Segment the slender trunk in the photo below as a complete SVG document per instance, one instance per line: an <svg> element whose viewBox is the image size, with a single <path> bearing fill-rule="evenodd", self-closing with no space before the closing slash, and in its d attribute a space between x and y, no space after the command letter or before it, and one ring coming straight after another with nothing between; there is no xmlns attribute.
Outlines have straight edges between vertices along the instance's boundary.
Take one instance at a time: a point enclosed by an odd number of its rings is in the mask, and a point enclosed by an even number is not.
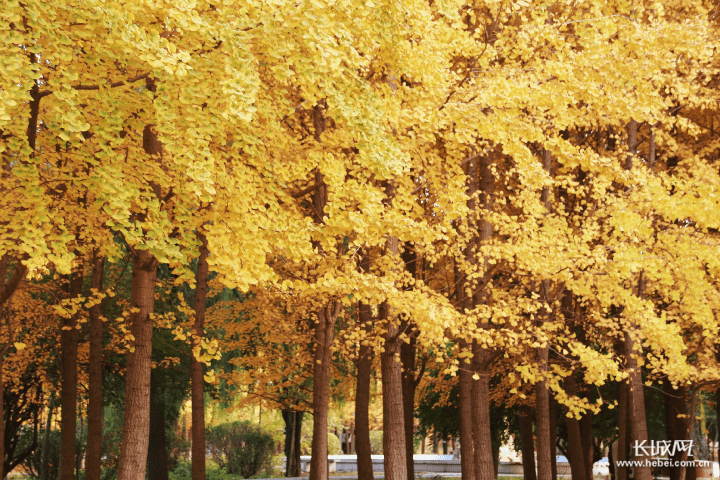
<svg viewBox="0 0 720 480"><path fill-rule="evenodd" d="M654 167L656 159L656 141L655 143L656 134L654 129L651 125L649 128L650 132L649 145L649 153L648 158L649 156L648 165L650 170L654 172Z"/></svg>
<svg viewBox="0 0 720 480"><path fill-rule="evenodd" d="M536 476L534 452L533 425L532 409L528 406L520 406L520 432L522 447L523 480L536 480Z"/></svg>
<svg viewBox="0 0 720 480"><path fill-rule="evenodd" d="M414 411L416 384L415 373L416 336L412 335L409 343L402 342L400 347L401 351L403 408L407 472L408 478L414 478L414 463L413 459L414 449L413 441L414 425Z"/></svg>
<svg viewBox="0 0 720 480"><path fill-rule="evenodd" d="M550 442L549 394L545 380L544 378L535 385L536 401L535 405L536 409L537 458L538 466L538 480L552 480L552 471L551 462L552 450ZM547 371L548 357L548 347L542 347L536 349L539 367L541 372Z"/></svg>
<svg viewBox="0 0 720 480"><path fill-rule="evenodd" d="M361 344L359 350L357 369L355 415L355 427L358 474L358 480L373 480L373 475L369 429L370 384L372 367L372 350L370 346ZM359 322L367 335L372 328L372 316L370 304L359 303ZM369 257L366 253L362 258L360 264L362 270L368 273L370 265Z"/></svg>
<svg viewBox="0 0 720 480"><path fill-rule="evenodd" d="M437 439L438 441L438 436L436 431L434 427L433 429L432 440L432 448L433 454L437 454L439 453Z"/></svg>
<svg viewBox="0 0 720 480"><path fill-rule="evenodd" d="M401 322L401 328L409 338L409 342L400 342L400 355L402 367L402 387L404 423L407 475L410 479L414 478L414 445L413 440L414 424L415 397L417 382L415 377L416 361L417 326L410 320ZM406 271L411 275L413 279L417 279L417 256L414 247L408 243L405 246L402 256Z"/></svg>
<svg viewBox="0 0 720 480"><path fill-rule="evenodd" d="M383 445L385 476L386 480L407 480L408 476L405 443L405 432L402 384L402 365L400 361L400 346L402 342L399 337L400 332L398 319L387 302L383 302L381 309L382 320L384 324L385 334L384 350L381 355L383 406ZM398 256L398 241L396 237L389 237L386 244L386 251L389 255Z"/></svg>
<svg viewBox="0 0 720 480"><path fill-rule="evenodd" d="M476 341L473 341L473 368L479 380L473 380L472 393L472 403L474 462L475 480L491 480L495 478L490 417L490 370L491 352L479 346ZM489 152L479 157L478 172L480 196L479 201L485 210L491 211L494 207L494 175L492 170L493 152ZM492 235L492 224L484 218L478 221L478 243L488 242ZM488 303L487 291L482 290L472 297L472 306ZM488 280L488 263L486 258L484 264L484 281ZM477 329L484 329L484 325L478 324Z"/></svg>
<svg viewBox="0 0 720 480"><path fill-rule="evenodd" d="M675 390L667 379L663 384L666 413L667 433L668 440L673 441L684 440L688 439L687 433L688 429L686 395L686 388L680 384ZM681 467L669 467L669 472L670 480L679 480ZM681 460L681 452L675 452L671 459L675 462Z"/></svg>
<svg viewBox="0 0 720 480"><path fill-rule="evenodd" d="M557 402L553 396L550 396L550 405L549 409L550 417L550 436L551 458L551 463L552 479L557 480L557 457L556 453L557 447L557 430L556 426L557 420Z"/></svg>
<svg viewBox="0 0 720 480"><path fill-rule="evenodd" d="M151 372L150 427L149 432L150 442L147 459L148 475L149 480L169 480L167 443L166 438L165 405L164 393L159 381L157 369Z"/></svg>
<svg viewBox="0 0 720 480"><path fill-rule="evenodd" d="M472 405L474 460L475 480L491 480L495 478L493 458L492 439L490 416L490 369L489 365L490 353L474 343L474 369L479 378L472 382Z"/></svg>
<svg viewBox="0 0 720 480"><path fill-rule="evenodd" d="M4 480L7 472L4 471L5 455L5 428L4 389L4 377L3 373L4 361L4 352L1 352L0 359L0 479Z"/></svg>
<svg viewBox="0 0 720 480"><path fill-rule="evenodd" d="M123 430L118 467L118 480L144 480L148 453L150 420L150 395L153 323L151 317L154 307L155 288L158 262L152 254L145 250L135 250L133 257L133 272L130 305L135 311L130 318L130 332L134 338L127 358Z"/></svg>
<svg viewBox="0 0 720 480"><path fill-rule="evenodd" d="M629 449L628 438L629 425L628 424L628 390L627 383L623 381L618 386L618 412L619 418L618 429L617 452L617 456L615 463L627 461ZM628 471L627 467L616 467L615 472L616 480L627 480L628 476Z"/></svg>
<svg viewBox="0 0 720 480"><path fill-rule="evenodd" d="M633 160L636 153L637 147L637 121L631 120L628 125L628 153L624 167L625 170L631 170L633 166Z"/></svg>
<svg viewBox="0 0 720 480"><path fill-rule="evenodd" d="M85 471L85 480L101 480L102 425L102 418L103 398L102 385L104 364L103 359L103 332L104 326L101 317L101 303L96 303L90 309L89 316L90 330L88 378L88 432ZM104 258L94 254L92 264L92 289L99 294L103 289Z"/></svg>
<svg viewBox="0 0 720 480"><path fill-rule="evenodd" d="M76 449L75 472L75 480L78 480L82 466L83 449L82 444L82 434L84 427L83 423L82 410L78 408L78 420L79 426L77 434L76 445L77 449Z"/></svg>
<svg viewBox="0 0 720 480"><path fill-rule="evenodd" d="M583 439L581 429L580 421L573 416L566 418L566 423L568 435L568 459L570 464L572 480L586 480L586 474L585 461L583 449ZM577 384L574 371L566 380L566 391L569 396L573 396L577 395Z"/></svg>
<svg viewBox="0 0 720 480"><path fill-rule="evenodd" d="M192 480L205 480L206 471L205 462L205 424L203 364L192 353L190 359L191 378L192 424ZM200 341L204 334L204 327L208 282L208 276L209 268L207 260L209 252L207 239L205 235L198 231L197 236L201 243L199 251L194 302L195 319L193 327L193 350L199 347Z"/></svg>
<svg viewBox="0 0 720 480"><path fill-rule="evenodd" d="M475 461L475 448L473 436L473 397L472 362L470 358L461 360L459 379L459 401L461 460L461 471L463 480L476 480ZM478 188L478 168L477 159L470 159L467 164L467 184L466 193L468 197L467 206L471 213L468 224L473 222L477 219L472 218L476 209L477 200L475 196ZM465 288L473 288L472 284L464 279L456 260L455 265L455 283L457 304L464 309L471 310L475 308L473 295L466 295ZM464 253L466 263L472 265L476 264L474 245L477 239L472 237ZM459 341L460 352L472 353L472 344L462 337Z"/></svg>
<svg viewBox="0 0 720 480"><path fill-rule="evenodd" d="M314 337L315 343L315 351L313 357L313 424L312 453L310 471L310 480L327 480L329 475L328 454L328 420L330 369L332 357L331 347L333 343L335 322L340 308L340 302L329 304L318 311Z"/></svg>
<svg viewBox="0 0 720 480"><path fill-rule="evenodd" d="M48 413L44 435L43 444L42 457L40 469L40 480L47 480L49 458L50 438L55 397L53 393L51 393L49 402ZM0 440L1 442L5 435L0 435ZM0 478L2 478L1 473L0 474ZM4 456L0 457L0 458L4 458Z"/></svg>
<svg viewBox="0 0 720 480"><path fill-rule="evenodd" d="M294 444L293 455L293 463L291 472L291 476L295 477L299 477L301 474L300 470L301 442L302 423L303 421L304 412L295 412Z"/></svg>
<svg viewBox="0 0 720 480"><path fill-rule="evenodd" d="M537 454L538 474L538 480L552 480L552 461L553 449L550 443L551 439L550 424L549 393L544 375L548 369L549 355L549 349L547 345L535 349L541 378L539 382L535 385L536 401ZM541 200L549 214L552 207L551 202L550 187L544 187L541 194ZM545 150L542 161L544 170L552 177L552 158L550 150ZM549 303L549 280L542 280L543 294L547 303ZM539 314L539 326L541 330L550 313L546 311Z"/></svg>
<svg viewBox="0 0 720 480"><path fill-rule="evenodd" d="M473 432L472 411L472 392L473 384L471 366L466 364L466 366L461 366L459 377L459 409L460 423L459 427L461 451L461 464L462 480L475 480L475 474ZM466 341L461 346L461 350L470 351L471 348Z"/></svg>
<svg viewBox="0 0 720 480"><path fill-rule="evenodd" d="M642 374L637 357L642 352L636 348L638 344L632 333L640 331L633 321L629 330L625 332L625 344L626 368L629 373L628 383L629 387L628 400L630 417L631 439L635 444L647 443L649 439L647 428L644 395L644 383L642 379ZM634 468L635 480L652 480L651 468L647 466ZM636 293L638 297L643 298L644 294L645 284L643 272L641 271ZM646 458L636 455L633 460L645 462Z"/></svg>
<svg viewBox="0 0 720 480"><path fill-rule="evenodd" d="M300 456L300 432L303 413L296 411L290 408L282 410L282 414L286 427L285 453L286 457L286 477L295 477L300 476L300 464L299 460Z"/></svg>
<svg viewBox="0 0 720 480"><path fill-rule="evenodd" d="M285 440L284 451L286 458L286 477L291 477L290 471L292 470L292 466L294 441L294 426L295 428L294 410L290 408L284 408L281 412L285 425Z"/></svg>
<svg viewBox="0 0 720 480"><path fill-rule="evenodd" d="M593 413L589 411L583 415L580 422L585 470L585 476L586 480L593 480L594 451L593 432L592 424L593 422Z"/></svg>
<svg viewBox="0 0 720 480"><path fill-rule="evenodd" d="M61 377L61 435L60 480L74 480L75 474L76 443L78 376L77 368L78 346L77 315L73 315L69 318L64 318L61 334L61 344L62 348L61 355L62 366ZM68 293L70 298L76 298L81 294L83 278L83 270L81 265L73 270L69 283Z"/></svg>

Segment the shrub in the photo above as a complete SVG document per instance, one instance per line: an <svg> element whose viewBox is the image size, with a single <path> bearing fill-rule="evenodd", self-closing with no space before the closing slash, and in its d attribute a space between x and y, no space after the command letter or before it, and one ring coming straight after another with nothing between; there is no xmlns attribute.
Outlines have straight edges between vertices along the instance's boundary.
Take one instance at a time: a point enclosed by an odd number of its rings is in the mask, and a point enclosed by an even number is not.
<svg viewBox="0 0 720 480"><path fill-rule="evenodd" d="M261 471L269 469L274 448L274 441L272 436L264 431L258 426L254 425L247 421L222 424L210 429L207 433L206 441L214 461L229 474L239 474L243 479L258 475Z"/></svg>
<svg viewBox="0 0 720 480"><path fill-rule="evenodd" d="M370 430L370 434L371 454L376 455L383 455L383 431Z"/></svg>
<svg viewBox="0 0 720 480"><path fill-rule="evenodd" d="M337 435L329 431L328 436L328 455L339 455L343 453L342 450L341 443Z"/></svg>

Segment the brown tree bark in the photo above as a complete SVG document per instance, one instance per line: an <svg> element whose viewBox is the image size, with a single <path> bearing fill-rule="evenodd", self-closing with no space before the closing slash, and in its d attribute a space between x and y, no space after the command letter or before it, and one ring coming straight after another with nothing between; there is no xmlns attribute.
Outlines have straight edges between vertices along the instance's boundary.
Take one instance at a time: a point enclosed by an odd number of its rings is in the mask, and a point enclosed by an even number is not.
<svg viewBox="0 0 720 480"><path fill-rule="evenodd" d="M626 369L629 373L628 386L628 404L630 416L631 441L637 444L648 443L649 439L646 420L644 393L644 385L641 370L639 366L637 357L642 352L636 348L638 344L632 333L640 331L632 321L630 328L625 331L625 347ZM652 480L651 467L647 466L636 467L634 468L635 480ZM636 292L637 297L644 298L645 283L643 274L641 271ZM643 462L649 458L635 456L634 460Z"/></svg>
<svg viewBox="0 0 720 480"><path fill-rule="evenodd" d="M461 465L462 479L475 480L475 473L473 432L472 409L473 405L472 398L473 379L472 378L473 373L471 364L461 364L459 376L459 401L460 431ZM471 351L471 346L466 341L461 343L460 349L466 351Z"/></svg>
<svg viewBox="0 0 720 480"><path fill-rule="evenodd" d="M593 480L594 451L593 430L592 426L594 414L590 411L585 413L581 419L580 422L585 470L586 471L585 476L586 480Z"/></svg>
<svg viewBox="0 0 720 480"><path fill-rule="evenodd" d="M155 257L146 250L135 250L133 254L133 268L130 307L138 310L130 315L130 332L135 339L131 343L132 350L127 354L123 432L118 467L118 480L144 480L149 442L150 414L150 388L153 322L150 316L154 310L155 287L158 263Z"/></svg>
<svg viewBox="0 0 720 480"><path fill-rule="evenodd" d="M373 465L372 467L369 421L370 385L372 369L372 350L370 346L361 344L359 350L357 369L355 415L355 432L356 438L355 443L357 456L358 474L358 480L373 480ZM372 329L372 317L370 305L360 302L359 307L359 322L367 334ZM364 254L360 262L361 269L365 272L369 272L370 264L369 256Z"/></svg>
<svg viewBox="0 0 720 480"><path fill-rule="evenodd" d="M313 424L312 453L310 469L310 480L327 480L329 475L328 452L328 420L330 369L332 358L331 346L333 342L335 323L341 306L340 302L333 302L318 311L314 332L315 351L313 357Z"/></svg>
<svg viewBox="0 0 720 480"><path fill-rule="evenodd" d="M401 328L409 337L409 342L401 342L400 349L400 355L402 367L402 384L405 442L407 470L408 478L414 478L414 445L413 441L415 396L418 380L415 375L416 363L417 326L410 320L406 320L401 323ZM413 246L406 244L402 256L406 271L415 279L417 279L417 256Z"/></svg>
<svg viewBox="0 0 720 480"><path fill-rule="evenodd" d="M118 480L144 480L147 463L150 421L150 395L153 323L151 316L154 310L155 287L157 276L158 261L149 251L139 249L137 244L131 251L133 260L130 306L135 311L130 314L130 333L134 338L127 356L124 410L123 432L118 463ZM146 125L143 131L143 148L146 154L162 159L163 147L155 125ZM146 78L146 86L150 92L156 92L156 85L154 79ZM157 185L151 185L155 190Z"/></svg>
<svg viewBox="0 0 720 480"><path fill-rule="evenodd" d="M467 480L476 480L475 461L475 448L473 436L473 367L472 360L468 363L463 359L460 366L459 377L459 405L460 427L461 461L462 479ZM467 206L470 212L475 212L477 203L476 194L478 187L478 158L471 158L467 164L467 185L466 192L468 196ZM466 295L465 289L473 286L463 278L464 274L460 271L456 260L455 270L456 303L463 309L471 310L475 308L475 297ZM469 240L469 244L464 253L466 263L476 264L474 245L476 241L476 237ZM472 344L460 337L459 346L461 352L472 352ZM474 219L470 218L469 223L474 223Z"/></svg>
<svg viewBox="0 0 720 480"><path fill-rule="evenodd" d="M153 370L151 374L151 390L150 394L151 398L149 439L150 439L147 458L148 474L148 480L169 480L168 458L166 432L165 411L165 401L163 391L160 384L157 371Z"/></svg>
<svg viewBox="0 0 720 480"><path fill-rule="evenodd" d="M585 460L583 448L583 439L581 429L580 421L573 416L566 418L566 423L568 435L568 459L570 464L572 480L586 480L586 473ZM574 372L566 378L566 391L569 396L573 396L577 395L577 383Z"/></svg>
<svg viewBox="0 0 720 480"><path fill-rule="evenodd" d="M479 378L473 381L472 393L473 397L472 407L473 419L474 471L475 469L476 480L494 480L495 472L493 459L492 438L490 423L490 367L491 353L475 344L474 349L474 371Z"/></svg>
<svg viewBox="0 0 720 480"><path fill-rule="evenodd" d="M191 377L192 443L192 480L205 480L206 473L205 420L204 397L204 382L203 363L198 360L191 353L190 360ZM197 235L200 242L196 279L196 284L194 302L195 319L193 327L192 345L194 349L199 346L200 340L204 335L204 326L208 284L209 266L207 260L209 254L207 238L204 234L198 231Z"/></svg>
<svg viewBox="0 0 720 480"><path fill-rule="evenodd" d="M557 430L556 426L557 420L557 402L553 396L550 396L550 405L549 409L550 413L550 434L551 456L551 463L552 479L557 480L557 457L556 453L557 447Z"/></svg>
<svg viewBox="0 0 720 480"><path fill-rule="evenodd" d="M73 315L69 318L64 318L62 323L61 338L61 359L62 363L61 378L61 451L59 480L74 480L75 472L76 438L78 378L77 366L78 344L77 315ZM74 268L69 281L68 292L68 297L72 299L80 296L82 292L83 272L82 265Z"/></svg>
<svg viewBox="0 0 720 480"><path fill-rule="evenodd" d="M663 383L668 440L673 441L687 439L688 425L687 417L686 390L685 386L679 385L677 389L673 389L672 385L666 379ZM680 467L671 466L669 469L670 480L679 480L680 476ZM682 460L680 452L676 452L671 458L674 461Z"/></svg>
<svg viewBox="0 0 720 480"><path fill-rule="evenodd" d="M400 348L401 352L402 384L404 425L407 471L408 478L414 478L414 462L413 458L414 450L413 440L414 426L414 411L416 384L415 373L416 338L413 334L410 339L410 343L401 342Z"/></svg>
<svg viewBox="0 0 720 480"><path fill-rule="evenodd" d="M103 395L102 388L104 361L103 356L103 332L104 326L101 318L102 308L100 303L96 303L89 311L89 319L90 327L88 379L88 434L85 467L85 480L100 480L101 476L102 421L103 407ZM104 258L94 253L92 261L92 289L97 292L101 292L103 288Z"/></svg>
<svg viewBox="0 0 720 480"><path fill-rule="evenodd" d="M626 382L621 382L618 386L618 412L619 418L618 429L617 452L617 458L614 459L616 463L628 460L629 445L628 404L628 387ZM616 480L627 480L628 476L628 467L616 467L615 472Z"/></svg>
<svg viewBox="0 0 720 480"><path fill-rule="evenodd" d="M340 302L331 302L317 311L317 319L314 329L315 350L313 356L313 424L312 453L310 469L310 480L327 480L329 475L328 452L328 421L330 372L332 356L331 348L334 338L335 322L341 306ZM316 168L315 175L315 183L318 187L314 190L312 204L316 224L324 223L324 210L328 200L328 193L323 174ZM326 123L323 112L326 107L326 100L320 100L313 110L314 139L318 144L322 144L322 134L326 128Z"/></svg>
<svg viewBox="0 0 720 480"><path fill-rule="evenodd" d="M535 458L534 451L533 422L532 409L528 406L524 405L520 407L520 433L522 446L523 480L536 480Z"/></svg>
<svg viewBox="0 0 720 480"><path fill-rule="evenodd" d="M536 424L537 446L538 480L552 480L552 458L555 449L550 443L551 439L550 424L550 400L546 381L542 375L548 370L549 350L547 346L536 348L536 354L541 380L535 385L536 401ZM542 159L544 169L552 176L552 158L550 150L545 150ZM551 211L550 187L544 187L541 194L541 199L548 213ZM544 279L541 283L545 299L549 304L549 281ZM542 326L551 312L540 312L538 319L539 328Z"/></svg>
<svg viewBox="0 0 720 480"><path fill-rule="evenodd" d="M407 459L405 447L405 432L402 384L402 367L400 355L400 336L399 320L388 303L384 301L380 308L381 318L385 332L384 339L384 350L381 355L382 386L383 402L383 447L385 476L386 480L408 480ZM386 253L394 257L398 256L398 237L389 237L386 243Z"/></svg>
<svg viewBox="0 0 720 480"><path fill-rule="evenodd" d="M490 424L490 364L493 354L473 341L473 368L478 380L473 380L472 393L473 436L475 480L493 480L495 476L493 456L492 439ZM492 171L493 155L492 151L479 157L478 169L479 187L479 201L485 210L492 210L494 205L494 175ZM492 224L484 218L478 221L478 243L487 242L492 236ZM473 306L487 302L487 296L485 290L479 290L473 297ZM487 277L488 265L485 261L485 276ZM477 324L479 330L485 327L481 324Z"/></svg>
<svg viewBox="0 0 720 480"><path fill-rule="evenodd" d="M536 400L536 424L537 446L538 480L552 480L552 475L551 457L553 452L550 442L549 395L545 379L538 382L535 386ZM548 347L542 347L536 349L539 367L541 372L546 371L548 362Z"/></svg>
<svg viewBox="0 0 720 480"><path fill-rule="evenodd" d="M284 450L286 457L286 477L296 477L300 476L300 445L302 421L303 412L297 411L291 408L282 409L282 415L286 425L285 446Z"/></svg>

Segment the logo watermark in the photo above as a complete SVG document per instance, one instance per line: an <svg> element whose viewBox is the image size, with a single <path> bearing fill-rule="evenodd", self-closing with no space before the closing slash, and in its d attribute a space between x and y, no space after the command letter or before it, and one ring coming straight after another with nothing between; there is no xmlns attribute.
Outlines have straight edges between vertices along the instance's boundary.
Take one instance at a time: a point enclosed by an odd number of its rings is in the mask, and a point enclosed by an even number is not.
<svg viewBox="0 0 720 480"><path fill-rule="evenodd" d="M704 460L680 460L671 458L686 451L688 456L692 454L693 440L676 440L672 441L668 440L658 441L653 441L648 442L644 441L640 442L636 441L632 447L634 460L620 460L614 461L617 467L710 467L712 462Z"/></svg>

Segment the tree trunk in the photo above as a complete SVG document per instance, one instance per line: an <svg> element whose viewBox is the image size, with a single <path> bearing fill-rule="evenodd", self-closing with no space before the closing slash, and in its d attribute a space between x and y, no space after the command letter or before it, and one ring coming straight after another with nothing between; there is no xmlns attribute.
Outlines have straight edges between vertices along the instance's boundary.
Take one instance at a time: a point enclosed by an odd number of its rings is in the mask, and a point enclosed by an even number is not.
<svg viewBox="0 0 720 480"><path fill-rule="evenodd" d="M85 480L101 480L102 426L103 392L102 388L104 361L103 356L103 332L104 326L101 317L101 303L96 303L90 308L89 317L90 329L88 379L88 430L85 472ZM104 258L99 256L95 252L92 263L92 289L99 294L103 289Z"/></svg>
<svg viewBox="0 0 720 480"><path fill-rule="evenodd" d="M286 477L296 477L300 476L300 437L303 412L296 411L291 408L282 409L282 415L286 426L285 443L285 447L284 451L286 456Z"/></svg>
<svg viewBox="0 0 720 480"><path fill-rule="evenodd" d="M73 315L69 318L64 318L62 323L61 340L62 349L61 356L62 365L61 378L61 451L59 480L74 480L75 471L76 440L78 377L77 366L78 344L77 315ZM77 298L82 292L83 272L82 265L74 269L71 276L68 289L69 298Z"/></svg>
<svg viewBox="0 0 720 480"><path fill-rule="evenodd" d="M335 322L341 305L338 301L330 304L318 311L315 327L315 351L313 357L313 424L312 453L310 471L310 480L327 480L329 475L328 454L328 420L330 371L332 356L331 347L333 343Z"/></svg>
<svg viewBox="0 0 720 480"><path fill-rule="evenodd" d="M534 452L533 425L532 409L528 406L520 406L520 431L522 446L523 480L536 480L536 476Z"/></svg>
<svg viewBox="0 0 720 480"><path fill-rule="evenodd" d="M407 471L408 478L414 479L414 444L413 440L414 432L414 419L415 397L417 382L415 375L416 363L417 326L410 320L401 322L401 327L409 338L409 342L401 342L400 349L400 354L402 366L402 385L405 439ZM406 271L411 275L413 279L417 280L417 257L414 247L406 243L402 256Z"/></svg>
<svg viewBox="0 0 720 480"><path fill-rule="evenodd" d="M638 363L637 356L641 354L640 350L635 349L637 342L630 332L625 331L625 346L626 368L629 373L628 386L629 384L628 403L630 416L631 440L637 444L647 443L649 439L646 421L644 394L644 385L641 370ZM647 466L636 467L634 468L635 480L652 480L651 467ZM636 294L641 298L644 298L644 276L641 271ZM644 462L651 459L646 457L636 456L633 460ZM629 330L638 331L637 327L633 321Z"/></svg>
<svg viewBox="0 0 720 480"><path fill-rule="evenodd" d="M150 316L153 312L156 280L158 262L152 254L145 250L135 250L133 257L133 272L130 307L138 310L130 315L130 332L135 339L131 343L132 348L127 357L123 431L118 468L118 480L144 480L148 452L150 421L150 388L153 323Z"/></svg>
<svg viewBox="0 0 720 480"><path fill-rule="evenodd" d="M536 401L536 423L537 445L538 480L552 480L552 471L551 462L552 450L550 442L549 394L545 380L544 378L535 385ZM540 371L543 372L547 370L548 358L548 347L542 347L536 349Z"/></svg>
<svg viewBox="0 0 720 480"><path fill-rule="evenodd" d="M373 471L369 430L370 383L372 370L372 349L367 345L360 344L357 368L355 416L355 427L358 474L358 480L373 480ZM359 322L367 335L372 328L372 316L370 304L359 303ZM364 272L368 272L370 265L369 256L365 254L361 257L360 266Z"/></svg>
<svg viewBox="0 0 720 480"><path fill-rule="evenodd" d="M668 380L664 380L663 385L666 413L667 433L669 441L688 440L688 429L686 395L686 388L680 384L675 390ZM670 480L679 480L681 467L670 466L669 473ZM681 452L677 452L670 458L673 462L681 460Z"/></svg>
<svg viewBox="0 0 720 480"><path fill-rule="evenodd" d="M461 360L459 376L459 404L461 456L461 470L463 480L476 480L475 459L475 446L473 436L473 386L472 373L473 365L472 361L469 357L466 364L466 359ZM456 303L464 309L471 310L475 308L475 299L473 295L466 295L465 289L473 289L472 282L467 282L456 261L455 266ZM466 193L468 197L467 206L470 212L475 212L477 201L475 195L478 188L478 170L477 159L470 159L467 164L467 182ZM473 248L477 241L477 237L470 239L464 253L466 263L473 265L478 262L475 258L476 252ZM459 341L460 352L472 353L472 344L462 337ZM476 220L471 217L467 223L471 224Z"/></svg>
<svg viewBox="0 0 720 480"><path fill-rule="evenodd" d="M462 479L475 480L474 445L472 434L473 430L472 412L473 408L472 395L473 383L471 365L465 364L461 365L459 376L459 401L460 431L461 465ZM470 351L471 347L465 341L461 346L461 350Z"/></svg>
<svg viewBox="0 0 720 480"><path fill-rule="evenodd" d="M473 340L473 363L474 371L478 378L472 382L472 401L474 464L475 480L491 480L495 478L490 417L490 370L491 352L481 347ZM479 157L478 171L479 189L479 202L485 210L491 211L494 207L494 175L492 169L493 151ZM477 241L481 243L486 242L492 237L492 224L484 218L479 220ZM486 291L480 290L472 299L472 307L488 302ZM485 278L488 274L488 264L485 260ZM478 324L477 328L482 329L485 325ZM472 168L469 174L473 175Z"/></svg>
<svg viewBox="0 0 720 480"><path fill-rule="evenodd" d="M205 480L206 472L205 459L206 455L205 438L204 380L203 365L192 353L190 356L192 417L192 480ZM200 341L204 336L204 326L208 284L208 278L209 268L207 260L209 252L206 236L198 231L197 236L201 243L199 250L194 301L195 318L192 339L193 349L200 347Z"/></svg>
<svg viewBox="0 0 720 480"><path fill-rule="evenodd" d="M40 480L47 480L49 459L50 437L52 425L52 419L54 407L54 402L55 396L51 391L49 403L48 413L44 435L43 444L42 457L40 469ZM5 438L3 433L0 437L0 441ZM0 458L4 458L4 452L0 452L2 455ZM2 478L2 472L0 472L0 478ZM2 395L2 391L0 391L0 395ZM0 466L0 470L2 470L2 466ZM1 398L0 402L2 402Z"/></svg>
<svg viewBox="0 0 720 480"><path fill-rule="evenodd" d="M594 415L591 411L587 411L580 421L585 469L585 476L586 480L593 480L594 450L593 431L592 424Z"/></svg>
<svg viewBox="0 0 720 480"><path fill-rule="evenodd" d="M538 480L552 480L552 458L554 449L550 444L551 439L550 424L549 393L546 381L542 375L548 370L549 350L547 346L536 348L536 353L541 379L535 386L536 400L536 419ZM550 150L544 150L542 162L545 171L552 177L552 158ZM541 200L549 214L552 208L550 193L550 187L543 187L541 195ZM544 298L549 304L549 280L542 280ZM538 319L540 329L551 312L541 312Z"/></svg>
<svg viewBox="0 0 720 480"><path fill-rule="evenodd" d="M586 480L586 474L585 461L583 447L583 439L581 429L580 421L573 416L566 418L566 423L568 435L568 459L570 464L572 480ZM566 380L566 391L569 396L573 396L577 395L577 384L574 371Z"/></svg>
<svg viewBox="0 0 720 480"><path fill-rule="evenodd" d="M408 478L414 478L414 462L413 458L414 450L413 436L414 432L414 410L416 386L415 371L416 338L413 334L410 339L410 343L401 342L402 387L406 458Z"/></svg>
<svg viewBox="0 0 720 480"><path fill-rule="evenodd" d="M552 479L557 480L557 457L556 453L557 449L557 429L556 425L557 421L557 402L553 396L550 396L550 405L549 409L550 415L550 435L551 457L551 463Z"/></svg>
<svg viewBox="0 0 720 480"><path fill-rule="evenodd" d="M6 476L7 472L4 471L5 449L5 428L4 389L4 377L3 373L4 361L4 351L0 358L0 479L4 480Z"/></svg>
<svg viewBox="0 0 720 480"><path fill-rule="evenodd" d="M405 446L405 432L402 383L402 367L400 356L399 322L387 302L383 302L381 309L382 320L386 331L385 336L384 351L381 355L383 410L383 445L385 476L386 480L408 480L406 451ZM398 253L398 241L396 237L390 237L387 242L387 253L394 256Z"/></svg>
<svg viewBox="0 0 720 480"><path fill-rule="evenodd" d="M153 370L151 376L151 384L150 430L149 432L150 442L147 459L148 471L148 476L149 480L169 480L167 443L166 438L165 405L164 393L159 380L157 371Z"/></svg>
<svg viewBox="0 0 720 480"><path fill-rule="evenodd" d="M490 376L490 370L489 365L490 353L474 344L474 370L479 378L473 381L472 396L472 404L474 459L475 480L491 480L495 478L493 458L492 437L490 419L490 390L489 386Z"/></svg>
<svg viewBox="0 0 720 480"><path fill-rule="evenodd" d="M628 440L629 436L628 413L628 390L627 383L623 381L618 386L618 412L619 418L618 429L617 452L616 464L628 460L629 445ZM628 467L616 467L615 472L616 480L627 480L628 476Z"/></svg>

